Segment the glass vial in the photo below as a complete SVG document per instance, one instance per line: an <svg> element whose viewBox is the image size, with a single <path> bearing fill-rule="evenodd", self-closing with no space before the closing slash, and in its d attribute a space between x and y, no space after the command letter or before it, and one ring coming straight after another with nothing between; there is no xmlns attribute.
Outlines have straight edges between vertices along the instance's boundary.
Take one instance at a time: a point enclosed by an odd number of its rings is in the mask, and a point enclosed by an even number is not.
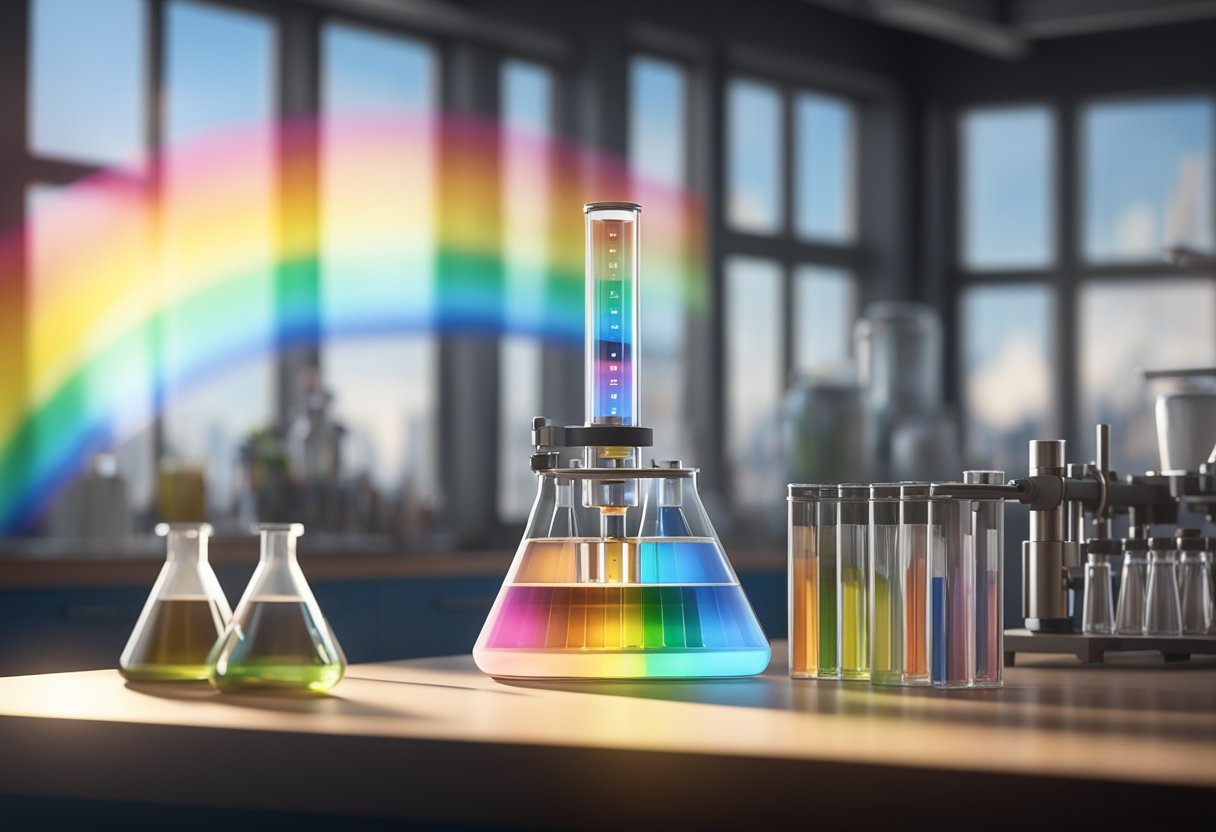
<svg viewBox="0 0 1216 832"><path fill-rule="evenodd" d="M1179 636L1182 632L1181 609L1174 538L1150 538L1149 545L1148 574L1144 634L1152 636Z"/></svg>
<svg viewBox="0 0 1216 832"><path fill-rule="evenodd" d="M1213 621L1213 606L1210 555L1207 551L1207 539L1201 536L1198 529L1179 529L1176 535L1176 545L1180 560L1180 586L1182 629L1185 635L1203 635L1211 632Z"/></svg>
<svg viewBox="0 0 1216 832"><path fill-rule="evenodd" d="M262 537L260 560L227 628L210 656L212 684L224 691L319 692L333 688L344 676L346 659L303 574L296 557L296 539L304 533L301 524L264 523L256 527Z"/></svg>
<svg viewBox="0 0 1216 832"><path fill-rule="evenodd" d="M817 511L820 486L807 484L789 484L788 489L788 557L789 669L792 678L812 678L818 670L819 636L819 553L817 545Z"/></svg>
<svg viewBox="0 0 1216 832"><path fill-rule="evenodd" d="M843 680L868 681L870 677L868 625L868 598L869 588L868 567L869 553L868 546L870 485L846 484L838 487L839 505L839 520L837 546L838 556L838 588L837 597L839 632L838 636L840 676Z"/></svg>
<svg viewBox="0 0 1216 832"><path fill-rule="evenodd" d="M840 627L838 602L839 550L838 546L840 514L840 503L837 486L822 486L817 505L816 547L818 558L818 573L817 582L819 627L818 667L813 674L818 679L840 679L839 642Z"/></svg>
<svg viewBox="0 0 1216 832"><path fill-rule="evenodd" d="M1148 563L1148 541L1144 538L1126 538L1121 541L1124 556L1116 610L1115 633L1122 635L1140 635L1144 633Z"/></svg>
<svg viewBox="0 0 1216 832"><path fill-rule="evenodd" d="M1088 553L1084 577L1084 593L1082 623L1082 631L1086 634L1110 634L1114 632L1115 622L1111 571L1109 557L1114 554L1113 550L1117 542L1097 539L1093 539L1087 543Z"/></svg>
<svg viewBox="0 0 1216 832"><path fill-rule="evenodd" d="M207 656L232 615L229 604L208 561L207 543L213 528L207 523L162 523L155 528L156 534L166 538L167 558L162 569L120 658L120 672L125 678L135 681L203 680L208 678Z"/></svg>
<svg viewBox="0 0 1216 832"><path fill-rule="evenodd" d="M899 503L900 489L898 485L877 484L871 487L869 536L868 589L868 628L871 683L878 685L897 686L903 684L904 652L905 644L899 542Z"/></svg>
<svg viewBox="0 0 1216 832"><path fill-rule="evenodd" d="M940 688L962 688L971 686L974 673L975 594L975 561L971 528L971 500L936 495L930 502L931 534L942 542L931 551L932 585L932 684Z"/></svg>
<svg viewBox="0 0 1216 832"><path fill-rule="evenodd" d="M974 673L971 684L975 687L1000 687L1003 683L1003 553L1005 504L1003 500L971 500L971 535L974 558ZM964 484L999 485L1005 483L1005 472L996 470L964 471Z"/></svg>
<svg viewBox="0 0 1216 832"><path fill-rule="evenodd" d="M931 540L928 514L930 491L929 484L905 484L900 487L900 518L899 539L900 599L902 608L904 643L902 684L910 686L930 685L930 604L929 585Z"/></svg>

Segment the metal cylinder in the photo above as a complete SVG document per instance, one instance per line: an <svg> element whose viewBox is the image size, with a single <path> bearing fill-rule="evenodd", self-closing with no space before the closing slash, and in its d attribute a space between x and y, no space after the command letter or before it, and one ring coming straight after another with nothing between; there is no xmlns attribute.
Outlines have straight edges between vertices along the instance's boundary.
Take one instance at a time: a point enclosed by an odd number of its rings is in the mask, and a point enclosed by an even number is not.
<svg viewBox="0 0 1216 832"><path fill-rule="evenodd" d="M1029 464L1031 476L1050 475L1062 477L1065 473L1065 440L1030 440L1029 445ZM1061 505L1055 508L1030 512L1030 539L1036 541L1044 540L1061 541L1066 539L1067 506Z"/></svg>
<svg viewBox="0 0 1216 832"><path fill-rule="evenodd" d="M1067 528L1068 508L1065 502L1054 508L1030 511L1030 539L1023 543L1023 614L1030 631L1067 631L1070 627L1067 606L1067 564L1077 559L1078 546L1076 542L1068 542ZM1029 444L1029 464L1031 476L1065 476L1065 440L1031 440Z"/></svg>

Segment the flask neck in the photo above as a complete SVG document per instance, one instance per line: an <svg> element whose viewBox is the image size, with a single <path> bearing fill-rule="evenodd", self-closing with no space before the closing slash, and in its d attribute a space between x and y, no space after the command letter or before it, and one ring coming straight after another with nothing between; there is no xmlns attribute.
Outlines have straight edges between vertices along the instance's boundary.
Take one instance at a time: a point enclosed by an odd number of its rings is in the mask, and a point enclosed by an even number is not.
<svg viewBox="0 0 1216 832"><path fill-rule="evenodd" d="M168 562L183 564L205 563L208 558L208 534L193 530L175 530L168 531L166 538L166 558Z"/></svg>
<svg viewBox="0 0 1216 832"><path fill-rule="evenodd" d="M288 530L262 530L261 552L260 559L264 562L282 563L287 562L295 562L297 557L296 548L296 538L299 536Z"/></svg>

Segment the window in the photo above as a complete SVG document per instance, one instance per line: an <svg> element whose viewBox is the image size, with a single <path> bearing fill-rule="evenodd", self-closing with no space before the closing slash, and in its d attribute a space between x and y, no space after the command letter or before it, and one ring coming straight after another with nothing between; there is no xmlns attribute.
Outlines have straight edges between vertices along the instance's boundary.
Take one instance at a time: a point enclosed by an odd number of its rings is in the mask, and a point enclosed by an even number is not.
<svg viewBox="0 0 1216 832"><path fill-rule="evenodd" d="M794 275L792 308L793 368L799 375L835 378L847 378L852 370L852 351L853 323L857 316L856 282L849 273L839 269L800 264Z"/></svg>
<svg viewBox="0 0 1216 832"><path fill-rule="evenodd" d="M727 97L728 115L727 215L732 226L741 231L760 233L772 233L780 230L785 222L782 183L783 179L782 100L775 87L737 79L729 84Z"/></svg>
<svg viewBox="0 0 1216 832"><path fill-rule="evenodd" d="M92 0L36 0L31 5L31 33L29 146L33 153L100 165L127 164L138 161L144 151L145 107L143 88L145 68L145 7L142 0L112 0L103 4Z"/></svg>
<svg viewBox="0 0 1216 832"><path fill-rule="evenodd" d="M254 431L274 424L275 311L274 284L277 255L277 155L273 125L277 119L276 26L267 16L206 4L176 0L166 7L166 42L164 143L170 150L164 170L163 246L167 295L173 299L165 317L162 352L166 401L163 418L167 455L205 465L209 516L235 516L238 450ZM216 308L223 308L247 360L235 364L222 358L220 372L197 364L216 333L208 331ZM225 171L239 163L241 176L225 175L222 190L204 186L212 175L207 162L216 152L216 136L223 144ZM217 225L223 225L224 261L218 263L212 255ZM231 149L239 133L239 162ZM241 221L225 222L234 213Z"/></svg>
<svg viewBox="0 0 1216 832"><path fill-rule="evenodd" d="M966 428L965 457L968 466L1003 470L1012 475L1024 471L1028 440L1053 436L1057 430L1053 410L1055 353L1053 293L1046 284L977 285L966 288L960 300L961 337L962 341L961 373L964 396L963 407Z"/></svg>
<svg viewBox="0 0 1216 832"><path fill-rule="evenodd" d="M963 240L962 259L964 267L971 270L1018 269L1042 269L1053 262L1052 157L1051 143L1052 117L1044 107L984 108L965 114L962 125L963 167Z"/></svg>
<svg viewBox="0 0 1216 832"><path fill-rule="evenodd" d="M333 396L335 417L347 430L343 466L346 477L366 478L384 502L380 516L367 521L367 531L400 532L399 521L417 528L419 515L430 510L436 491L435 456L437 407L436 340L430 332L435 293L436 232L434 215L436 138L430 117L437 108L436 58L422 42L333 23L323 29L321 89L322 111L320 205L322 364L325 386Z"/></svg>
<svg viewBox="0 0 1216 832"><path fill-rule="evenodd" d="M540 334L548 273L550 163L548 141L553 121L553 82L551 72L541 65L510 59L502 64L500 75L500 123L504 130L502 188L502 246L505 264L506 320L515 330L502 338L500 353L500 407L498 513L503 520L516 521L527 517L534 497L535 476L523 462L533 451L529 430L530 419L542 413L542 342Z"/></svg>
<svg viewBox="0 0 1216 832"><path fill-rule="evenodd" d="M1112 458L1119 474L1137 473L1160 469L1152 397L1154 391L1144 384L1142 370L1216 365L1216 285L1206 280L1170 280L1159 277L1141 282L1092 282L1082 287L1079 296L1080 395L1082 427L1106 421L1112 428Z"/></svg>
<svg viewBox="0 0 1216 832"><path fill-rule="evenodd" d="M1159 262L1162 246L1182 244L1209 251L1212 247L1212 186L1213 106L1210 99L1191 98L1091 105L1083 115L1084 250L1086 259L1095 263L1121 261Z"/></svg>
<svg viewBox="0 0 1216 832"><path fill-rule="evenodd" d="M844 243L851 242L855 234L855 217L854 120L851 106L845 100L818 94L802 93L797 96L795 108L796 146L796 189L795 218L798 235L808 239Z"/></svg>
<svg viewBox="0 0 1216 832"><path fill-rule="evenodd" d="M688 207L688 81L684 68L677 63L640 55L631 61L629 155L632 174L643 205L649 202L662 206L659 212L643 213L641 243L642 280L641 285L641 394L643 423L655 431L655 445L647 453L657 459L691 460L693 433L688 427L689 410L686 386L689 373L687 342L689 298L703 287L689 283L700 278L670 254L688 251L691 218Z"/></svg>

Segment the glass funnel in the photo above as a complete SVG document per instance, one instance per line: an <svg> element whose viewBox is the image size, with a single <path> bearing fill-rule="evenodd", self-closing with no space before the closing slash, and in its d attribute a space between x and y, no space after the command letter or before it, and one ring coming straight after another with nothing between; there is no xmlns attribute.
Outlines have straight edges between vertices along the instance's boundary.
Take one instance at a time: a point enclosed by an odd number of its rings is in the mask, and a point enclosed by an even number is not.
<svg viewBox="0 0 1216 832"><path fill-rule="evenodd" d="M229 604L208 561L207 543L213 529L206 523L161 523L156 528L156 533L167 539L167 558L120 658L120 672L125 678L136 681L204 680L208 678L207 656L231 615Z"/></svg>
<svg viewBox="0 0 1216 832"><path fill-rule="evenodd" d="M472 653L479 668L491 676L506 678L662 678L754 675L766 669L771 650L699 499L694 472L673 461L655 467L616 472L586 467L540 471L537 497L521 545ZM590 496L572 505L572 495L598 495L618 487L643 494L642 508L593 505Z"/></svg>
<svg viewBox="0 0 1216 832"><path fill-rule="evenodd" d="M316 692L329 690L339 683L345 673L346 659L303 574L296 557L296 539L303 534L303 525L267 523L256 526L261 536L260 560L228 626L209 657L212 684L224 691Z"/></svg>

